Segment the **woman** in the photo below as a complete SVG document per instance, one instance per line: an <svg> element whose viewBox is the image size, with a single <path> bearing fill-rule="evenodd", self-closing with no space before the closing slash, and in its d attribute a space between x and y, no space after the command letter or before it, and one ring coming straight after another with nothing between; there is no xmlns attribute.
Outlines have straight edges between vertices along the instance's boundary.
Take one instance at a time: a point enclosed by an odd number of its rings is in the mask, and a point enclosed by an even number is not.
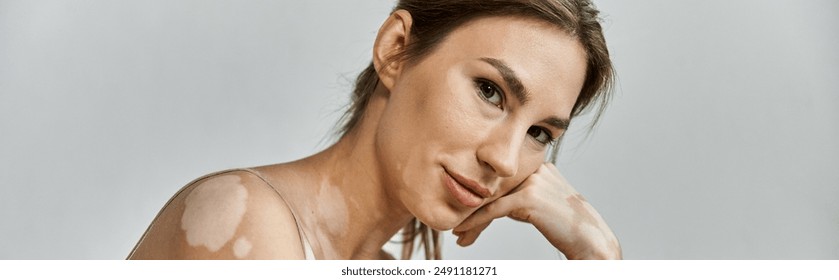
<svg viewBox="0 0 839 280"><path fill-rule="evenodd" d="M586 0L527 1L427 1L401 0L381 27L375 40L371 65L360 74L340 140L326 150L295 162L215 173L191 182L169 201L128 258L137 259L209 258L272 259L379 259L392 258L381 247L402 229L407 242L401 255L409 259L415 238L421 238L428 258L439 258L438 231L452 229L462 247L473 243L492 220L505 216L533 224L551 244L571 259L621 258L619 242L600 216L545 158L555 157L556 147L572 118L606 96L613 73L595 8Z"/></svg>

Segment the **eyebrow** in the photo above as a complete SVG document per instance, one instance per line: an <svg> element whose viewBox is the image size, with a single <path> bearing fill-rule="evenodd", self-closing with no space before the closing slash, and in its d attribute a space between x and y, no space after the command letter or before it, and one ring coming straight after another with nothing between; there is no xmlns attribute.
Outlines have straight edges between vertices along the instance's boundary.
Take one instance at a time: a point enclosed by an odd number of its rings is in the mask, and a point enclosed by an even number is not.
<svg viewBox="0 0 839 280"><path fill-rule="evenodd" d="M493 58L483 57L479 59L485 62L496 68L496 69L502 77L505 82L510 88L513 94L523 106L529 99L529 93L515 73L508 65L501 60Z"/></svg>
<svg viewBox="0 0 839 280"><path fill-rule="evenodd" d="M501 60L493 58L483 57L480 60L489 64L495 68L498 71L502 78L511 90L515 98L523 105L529 101L530 94L529 93L515 73L506 63ZM568 119L554 117L550 117L542 121L560 130L567 130L570 124L570 120Z"/></svg>
<svg viewBox="0 0 839 280"><path fill-rule="evenodd" d="M567 130L570 124L570 120L553 117L547 118L549 119L544 120L544 122L560 130Z"/></svg>

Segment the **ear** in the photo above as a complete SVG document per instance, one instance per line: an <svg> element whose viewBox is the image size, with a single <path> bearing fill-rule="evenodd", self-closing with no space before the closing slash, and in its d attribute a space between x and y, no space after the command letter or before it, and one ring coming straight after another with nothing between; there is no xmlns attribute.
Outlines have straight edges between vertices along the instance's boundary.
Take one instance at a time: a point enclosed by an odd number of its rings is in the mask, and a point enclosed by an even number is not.
<svg viewBox="0 0 839 280"><path fill-rule="evenodd" d="M390 91L401 73L403 66L403 61L395 57L396 54L403 52L408 44L412 22L412 18L409 12L405 10L397 10L391 14L381 26L374 44L373 51L373 60L374 66L383 85Z"/></svg>

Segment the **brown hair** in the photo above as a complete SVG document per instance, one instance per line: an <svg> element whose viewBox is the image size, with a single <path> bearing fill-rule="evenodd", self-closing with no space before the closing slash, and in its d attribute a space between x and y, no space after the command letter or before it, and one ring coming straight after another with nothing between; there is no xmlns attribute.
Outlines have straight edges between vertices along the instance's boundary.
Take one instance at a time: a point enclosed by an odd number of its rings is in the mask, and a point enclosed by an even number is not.
<svg viewBox="0 0 839 280"><path fill-rule="evenodd" d="M404 52L394 58L412 62L416 62L432 52L453 30L467 22L481 17L500 16L518 16L538 19L554 24L574 37L583 45L587 55L587 69L584 84L571 112L572 118L586 112L593 103L600 103L590 127L593 127L605 108L610 96L614 73L598 16L599 10L588 0L400 0L394 10L406 10L412 15L411 40ZM342 118L341 134L345 135L358 126L369 100L380 80L372 62L358 76L350 105ZM403 242L402 259L409 259L413 253L415 240L420 237L420 246L425 248L426 259L440 259L439 232L428 227L414 218L403 230ZM556 141L548 153L550 162L555 162L560 141Z"/></svg>

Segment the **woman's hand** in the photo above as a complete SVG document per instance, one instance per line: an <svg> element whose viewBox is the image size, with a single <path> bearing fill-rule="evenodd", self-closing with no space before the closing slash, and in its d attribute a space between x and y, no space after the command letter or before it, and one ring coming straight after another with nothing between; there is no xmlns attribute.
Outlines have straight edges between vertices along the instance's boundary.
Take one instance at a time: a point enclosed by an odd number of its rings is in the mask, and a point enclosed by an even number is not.
<svg viewBox="0 0 839 280"><path fill-rule="evenodd" d="M621 248L615 236L599 214L565 179L553 164L545 163L510 193L484 206L465 219L461 224L454 228L453 233L459 237L457 243L462 246L471 245L485 228L495 219L506 216L516 220L531 223L542 233L551 244L562 252L570 259L622 259Z"/></svg>

